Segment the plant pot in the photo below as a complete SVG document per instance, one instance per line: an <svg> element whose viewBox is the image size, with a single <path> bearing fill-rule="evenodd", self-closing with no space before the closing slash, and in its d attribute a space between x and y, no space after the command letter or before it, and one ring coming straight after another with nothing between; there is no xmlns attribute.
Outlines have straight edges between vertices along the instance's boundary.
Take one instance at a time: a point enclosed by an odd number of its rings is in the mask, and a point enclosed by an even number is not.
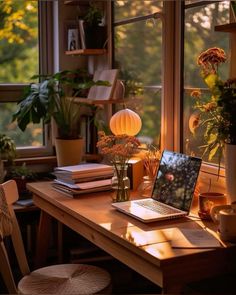
<svg viewBox="0 0 236 295"><path fill-rule="evenodd" d="M235 183L236 177L236 145L230 144L225 144L225 169L226 185L227 203L230 204L233 202L236 202L236 187Z"/></svg>
<svg viewBox="0 0 236 295"><path fill-rule="evenodd" d="M15 181L17 185L19 196L19 200L26 199L32 197L32 193L28 190L27 189L27 184L28 182L32 182L33 181L26 178L20 177L14 177L11 179L15 180Z"/></svg>
<svg viewBox="0 0 236 295"><path fill-rule="evenodd" d="M84 139L75 139L71 140L61 139L57 139L55 140L55 144L57 159L57 165L60 166L64 166L75 165L79 164L82 160L82 157L84 153Z"/></svg>
<svg viewBox="0 0 236 295"><path fill-rule="evenodd" d="M104 26L90 26L85 23L84 29L85 33L85 40L86 48L91 49L100 49L104 48L106 40L106 27Z"/></svg>

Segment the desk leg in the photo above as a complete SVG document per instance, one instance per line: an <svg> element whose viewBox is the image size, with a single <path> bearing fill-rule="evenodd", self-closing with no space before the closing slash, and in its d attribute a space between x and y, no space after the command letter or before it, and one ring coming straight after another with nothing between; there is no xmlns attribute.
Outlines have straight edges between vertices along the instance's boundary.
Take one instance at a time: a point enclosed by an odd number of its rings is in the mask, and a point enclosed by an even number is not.
<svg viewBox="0 0 236 295"><path fill-rule="evenodd" d="M45 266L46 262L47 254L47 250L48 250L51 231L51 229L52 217L42 210L41 209L40 218L38 232L36 250L36 254L34 266L37 268L44 266Z"/></svg>

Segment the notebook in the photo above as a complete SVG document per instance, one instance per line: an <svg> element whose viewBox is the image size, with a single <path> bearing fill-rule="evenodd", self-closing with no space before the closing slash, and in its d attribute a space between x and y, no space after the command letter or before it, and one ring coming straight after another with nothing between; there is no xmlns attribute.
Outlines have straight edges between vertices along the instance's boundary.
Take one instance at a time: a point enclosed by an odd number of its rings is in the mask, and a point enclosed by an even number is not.
<svg viewBox="0 0 236 295"><path fill-rule="evenodd" d="M191 207L195 187L199 173L201 164L201 159L183 154L166 150L164 150L161 157L159 167L156 176L151 197L143 199L121 202L112 203L113 207L120 211L136 218L144 222L151 222L159 220L163 220L181 217L188 215Z"/></svg>

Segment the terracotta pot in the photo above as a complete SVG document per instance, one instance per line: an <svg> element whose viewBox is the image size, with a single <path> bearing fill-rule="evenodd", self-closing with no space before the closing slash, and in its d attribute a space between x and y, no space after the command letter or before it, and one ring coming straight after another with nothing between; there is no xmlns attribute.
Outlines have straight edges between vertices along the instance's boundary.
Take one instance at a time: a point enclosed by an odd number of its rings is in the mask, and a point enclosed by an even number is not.
<svg viewBox="0 0 236 295"><path fill-rule="evenodd" d="M227 203L230 204L233 202L236 202L236 187L235 183L236 177L236 145L228 144L226 144L225 147L225 169L226 183Z"/></svg>
<svg viewBox="0 0 236 295"><path fill-rule="evenodd" d="M82 160L82 157L84 153L84 140L82 139L67 140L61 139L57 139L55 140L55 144L57 159L57 165L60 166L66 166L79 164Z"/></svg>

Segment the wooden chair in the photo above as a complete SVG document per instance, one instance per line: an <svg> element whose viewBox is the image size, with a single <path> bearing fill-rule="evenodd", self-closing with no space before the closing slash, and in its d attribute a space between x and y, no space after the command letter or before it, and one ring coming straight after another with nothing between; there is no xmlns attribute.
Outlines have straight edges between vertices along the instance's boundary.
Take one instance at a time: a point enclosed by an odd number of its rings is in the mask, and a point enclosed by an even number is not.
<svg viewBox="0 0 236 295"><path fill-rule="evenodd" d="M111 293L111 278L109 273L101 268L94 266L83 264L62 264L49 266L30 272L19 227L12 204L18 200L18 192L16 183L14 180L10 180L2 184L0 184L1 196L5 196L9 211L13 223L11 237L13 246L19 266L21 272L24 277L18 282L18 286L16 287L7 252L3 241L0 236L0 272L2 276L9 293L32 294L51 294L55 293L60 294L82 294Z"/></svg>

